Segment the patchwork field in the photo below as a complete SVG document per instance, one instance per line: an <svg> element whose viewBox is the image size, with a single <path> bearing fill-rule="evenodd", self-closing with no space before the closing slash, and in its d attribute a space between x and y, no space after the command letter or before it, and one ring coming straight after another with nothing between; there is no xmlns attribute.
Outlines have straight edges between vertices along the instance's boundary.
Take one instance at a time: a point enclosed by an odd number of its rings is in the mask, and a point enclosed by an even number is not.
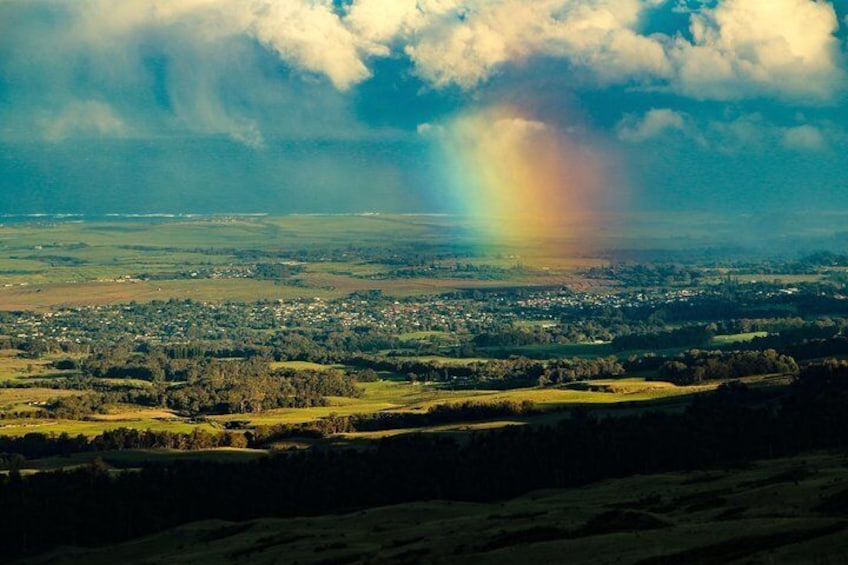
<svg viewBox="0 0 848 565"><path fill-rule="evenodd" d="M490 390L451 390L437 384L412 384L404 381L386 380L358 384L364 390L360 398L328 397L328 405L305 408L282 408L256 413L213 415L200 420L192 420L160 408L131 405L109 405L105 412L92 415L83 420L66 420L31 417L15 418L10 413L37 410L39 405L60 397L79 395L79 391L38 387L0 389L0 414L6 415L0 422L0 435L20 436L32 432L81 434L91 436L119 427L187 432L197 428L210 431L219 430L235 422L244 427L306 423L333 415L344 416L382 412L423 413L435 406L468 402L486 403L531 401L536 408L546 412L558 413L571 407L582 406L612 407L621 406L653 407L676 398L684 399L691 395L714 389L716 384L697 386L676 386L666 382L647 381L643 377L581 382L562 388L521 388L504 391ZM273 366L300 369L338 369L343 367L300 362L280 362ZM20 377L7 374L5 378L37 379L39 373ZM5 357L8 368L17 368L11 357ZM142 381L136 381L137 386L150 386Z"/></svg>
<svg viewBox="0 0 848 565"><path fill-rule="evenodd" d="M605 264L603 260L543 253L504 249L491 250L473 237L465 224L456 218L433 216L354 215L350 216L208 217L162 219L132 218L36 222L0 225L0 310L47 309L58 306L104 304L185 298L210 301L340 297L355 291L378 290L393 296L433 294L468 288L522 286L595 285L576 276L576 269ZM392 255L398 248L412 252L460 253L463 264L499 269L496 279L452 273L453 259L431 262L442 270L409 278L393 276ZM257 262L295 260L304 270L284 280L249 279L244 273Z"/></svg>
<svg viewBox="0 0 848 565"><path fill-rule="evenodd" d="M57 358L56 356L46 355L36 359L29 358L20 351L13 349L0 349L0 383L15 381L24 381L28 379L44 379L53 376L63 376L69 372L57 370L51 367L51 363ZM65 355L66 358L70 356Z"/></svg>

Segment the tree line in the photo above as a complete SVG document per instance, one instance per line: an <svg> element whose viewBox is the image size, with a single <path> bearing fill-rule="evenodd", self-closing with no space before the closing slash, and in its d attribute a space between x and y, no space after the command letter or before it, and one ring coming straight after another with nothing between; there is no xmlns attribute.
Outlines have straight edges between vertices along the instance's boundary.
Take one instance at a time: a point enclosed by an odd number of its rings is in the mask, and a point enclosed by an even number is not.
<svg viewBox="0 0 848 565"><path fill-rule="evenodd" d="M134 378L149 381L152 386L140 386L129 384L123 387L87 376L67 379L51 384L56 387L84 390L85 394L59 397L50 402L44 409L49 417L81 419L103 410L107 404L126 403L167 408L187 416L218 414L254 413L277 408L300 408L326 405L326 396L359 397L363 394L355 375L336 370L318 371L294 369L271 369L268 358L254 357L246 359L225 359L207 358L181 360L182 371L177 382L170 382L142 371L132 373ZM108 367L103 374L111 374Z"/></svg>
<svg viewBox="0 0 848 565"><path fill-rule="evenodd" d="M257 427L247 432L251 447L262 447L282 439L301 437L323 438L334 434L424 427L452 423L477 421L508 417L525 417L538 414L539 410L532 401L503 401L488 403L470 401L433 405L425 413L399 412L381 412L343 416L333 414L315 421L299 424L279 424Z"/></svg>
<svg viewBox="0 0 848 565"><path fill-rule="evenodd" d="M658 377L678 385L690 385L699 384L709 381L737 379L741 377L768 374L796 374L800 371L798 365L792 357L780 354L773 349L762 351L738 351L732 352L692 350L679 356L673 360L667 361L659 368Z"/></svg>
<svg viewBox="0 0 848 565"><path fill-rule="evenodd" d="M182 462L169 465L146 465L139 471L111 474L95 464L87 469L22 476L13 474L0 480L0 539L7 559L56 545L103 544L158 531L186 522L210 518L240 520L269 516L308 515L429 499L481 501L500 499L543 488L574 487L605 478L732 465L754 459L793 455L806 450L848 447L848 382L844 379L821 379L807 373L786 391L748 389L743 385L725 386L712 395L697 398L685 413L649 413L598 419L585 412L553 426L521 426L473 434L461 441L435 436L416 435L382 440L372 449L336 449L291 453L246 463Z"/></svg>

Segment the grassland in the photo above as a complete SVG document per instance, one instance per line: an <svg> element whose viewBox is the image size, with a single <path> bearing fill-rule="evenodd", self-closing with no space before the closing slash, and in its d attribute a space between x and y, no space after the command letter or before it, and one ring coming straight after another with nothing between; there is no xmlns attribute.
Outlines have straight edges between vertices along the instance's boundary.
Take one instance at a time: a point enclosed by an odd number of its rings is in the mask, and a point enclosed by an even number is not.
<svg viewBox="0 0 848 565"><path fill-rule="evenodd" d="M114 546L92 549L63 548L19 563L56 565L130 563L216 564L243 561L253 563L416 563L635 563L841 563L848 559L848 539L844 517L848 487L848 466L844 455L822 454L763 461L742 468L641 476L604 481L576 489L537 491L517 498L491 503L431 501L368 509L341 515L279 519L270 518L237 523L212 520L185 525L165 532Z"/></svg>
<svg viewBox="0 0 848 565"><path fill-rule="evenodd" d="M94 414L83 420L68 420L36 417L14 418L13 413L36 411L46 403L62 396L80 395L80 391L31 386L24 388L0 388L0 412L6 416L0 422L0 434L18 436L33 432L81 434L91 436L120 427L187 432L197 428L213 431L235 421L247 427L280 424L302 424L333 415L371 414L382 411L420 413L440 404L453 404L471 401L485 403L528 400L544 411L559 411L576 406L607 406L655 403L678 397L682 398L714 388L714 386L682 387L641 378L630 378L611 381L590 381L563 388L522 388L504 391L492 390L452 390L437 384L413 384L403 380L389 379L359 384L364 392L360 398L328 397L328 405L306 408L285 408L245 414L211 415L203 421L190 420L165 409L122 404L107 405L103 413ZM32 380L40 382L51 374L46 359L33 362L10 354L1 356L0 379L21 382ZM345 369L340 365L325 365L302 362L278 362L273 364L275 368L322 370ZM456 359L431 356L422 359L453 364L467 364L484 359ZM149 386L144 381L136 381L137 386Z"/></svg>
<svg viewBox="0 0 848 565"><path fill-rule="evenodd" d="M744 333L713 336L713 345L719 346L732 345L740 343L748 342L756 338L767 337L769 332L749 332Z"/></svg>
<svg viewBox="0 0 848 565"><path fill-rule="evenodd" d="M460 220L446 216L316 216L180 218L167 220L131 219L25 223L0 225L0 310L30 309L43 310L58 306L117 303L187 297L208 301L340 297L355 291L379 289L388 295L399 296L439 293L465 288L515 286L542 286L589 283L576 275L576 269L605 263L595 259L561 257L562 253L521 255L507 249L486 250ZM245 266L238 253L248 251L284 259L298 253L344 248L352 243L372 251L406 246L439 249L477 250L462 263L510 268L520 263L524 268L501 280L473 280L441 276L407 279L383 278L393 267L359 257L352 250L346 260L320 257L305 264L306 271L288 281L192 277L191 272Z"/></svg>
<svg viewBox="0 0 848 565"><path fill-rule="evenodd" d="M198 428L213 431L237 424L243 428L282 424L303 424L333 415L344 416L382 412L422 413L439 404L456 404L465 402L494 403L505 401L529 401L548 415L536 419L547 421L576 406L586 406L609 411L673 405L679 406L692 395L713 389L715 385L684 387L637 377L576 383L562 388L522 388L510 390L454 390L435 383L410 383L389 373L382 373L382 381L359 384L364 392L360 398L330 397L327 405L308 408L282 408L259 413L212 415L198 421L183 417L169 410L132 405L107 405L103 411L81 420L56 419L43 417L19 417L14 414L37 411L58 397L84 394L80 391L49 388L50 379L73 375L74 371L58 371L49 365L59 357L52 354L39 359L29 359L20 351L4 350L0 352L0 382L27 386L23 388L0 388L0 435L18 436L33 432L81 434L91 436L120 427L187 432ZM611 353L608 343L558 344L525 348L547 356L599 356ZM460 358L427 355L407 357L411 360L440 363L444 366L462 366L488 361L478 357ZM271 367L299 370L346 370L345 366L296 361L274 362ZM401 337L409 342L446 339L444 332L411 332ZM718 337L716 345L732 344L761 334L752 333ZM124 379L113 382L101 378L104 384L143 387L151 386L147 382ZM533 418L523 418L516 423L532 423ZM421 431L445 431L435 426Z"/></svg>
<svg viewBox="0 0 848 565"><path fill-rule="evenodd" d="M37 359L26 358L21 351L12 349L0 349L0 382L25 381L29 379L43 379L55 376L62 376L69 373L65 371L60 371L52 368L51 364L58 356L45 355ZM66 355L62 358L73 357Z"/></svg>
<svg viewBox="0 0 848 565"><path fill-rule="evenodd" d="M393 358L402 361L414 361L426 363L437 363L443 366L451 367L466 366L477 363L485 363L491 359L480 357L450 357L442 355L398 355Z"/></svg>
<svg viewBox="0 0 848 565"><path fill-rule="evenodd" d="M345 366L336 364L330 365L304 361L282 361L278 362L272 362L270 366L273 369L310 370L315 371L340 370L345 368Z"/></svg>
<svg viewBox="0 0 848 565"><path fill-rule="evenodd" d="M109 430L121 428L126 428L140 430L165 431L177 433L189 433L195 429L201 429L212 432L219 429L209 423L196 423L180 418L173 418L165 419L154 417L138 418L134 413L111 420L92 419L88 420L70 420L38 418L7 419L0 421L0 434L11 436L21 436L31 432L76 435L95 436Z"/></svg>
<svg viewBox="0 0 848 565"><path fill-rule="evenodd" d="M659 408L685 400L692 395L715 389L715 384L683 387L664 382L647 381L642 378L590 381L567 388L522 388L505 391L487 390L451 390L432 385L412 384L404 382L388 381L360 384L366 393L360 398L330 398L330 406L277 409L255 414L235 414L210 417L210 421L222 424L235 421L251 426L305 423L332 415L372 414L378 412L423 413L437 405L468 402L487 403L530 401L538 408L555 419L565 417L564 411L577 407L593 407L607 410ZM531 423L538 421L550 422L550 416L511 419L498 425ZM440 425L410 431L438 432L447 429ZM379 437L383 432L356 435L349 437ZM391 431L383 435L395 435L399 431Z"/></svg>

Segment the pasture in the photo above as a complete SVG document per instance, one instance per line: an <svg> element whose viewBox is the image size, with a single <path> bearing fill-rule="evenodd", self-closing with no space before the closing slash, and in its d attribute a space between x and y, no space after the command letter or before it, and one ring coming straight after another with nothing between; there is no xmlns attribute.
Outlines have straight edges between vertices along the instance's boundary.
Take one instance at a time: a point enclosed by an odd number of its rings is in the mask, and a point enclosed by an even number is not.
<svg viewBox="0 0 848 565"><path fill-rule="evenodd" d="M473 237L461 218L435 216L353 215L349 216L209 217L159 219L143 218L104 218L81 221L40 221L0 225L0 310L45 310L61 306L121 303L182 298L210 301L340 297L356 291L379 290L390 296L426 295L463 289L514 286L554 286L581 282L576 270L603 263L603 261L555 256L526 257L515 252L488 249ZM388 261L397 253L460 254L463 264L488 265L505 269L506 277L496 280L453 277L441 272L433 277L395 278L389 275L395 267L381 262L380 256ZM286 280L244 279L244 272L258 261L282 261L296 259L306 270ZM455 259L431 259L437 264L453 265ZM520 263L522 269L510 270Z"/></svg>
<svg viewBox="0 0 848 565"><path fill-rule="evenodd" d="M333 364L329 365L305 361L280 361L276 362L271 362L269 366L273 369L309 370L314 371L345 370L345 365Z"/></svg>
<svg viewBox="0 0 848 565"><path fill-rule="evenodd" d="M20 380L37 376L42 377L50 373L49 364L51 360L45 359L28 359L21 356L21 352L16 350L0 349L0 382L7 382Z"/></svg>
<svg viewBox="0 0 848 565"><path fill-rule="evenodd" d="M367 415L380 412L423 413L438 405L468 402L489 403L530 401L540 410L553 413L577 406L613 408L622 407L655 406L669 400L684 399L691 395L714 389L715 385L681 387L640 378L578 382L561 388L521 388L509 390L452 390L437 384L415 384L398 380L383 380L358 384L364 392L360 398L327 397L327 405L304 408L282 408L253 413L211 415L199 421L188 419L166 409L126 404L108 404L102 413L95 413L82 420L57 419L42 417L14 418L13 413L33 411L60 397L86 394L80 391L37 387L15 388L0 388L0 411L6 417L0 421L0 435L20 436L33 432L94 436L107 430L123 427L141 430L188 432L198 428L210 431L219 431L234 424L247 428L280 424L303 424L331 416ZM282 362L275 366L318 370L342 367L299 362Z"/></svg>
<svg viewBox="0 0 848 565"><path fill-rule="evenodd" d="M381 380L356 384L363 391L360 397L326 397L326 405L303 408L280 408L251 413L211 414L198 419L191 419L162 407L110 403L79 420L50 418L37 413L61 397L95 394L89 391L50 387L51 379L74 375L75 371L57 371L50 364L60 356L50 355L42 359L28 359L18 350L0 350L0 381L10 385L0 389L0 435L19 436L32 432L94 436L108 430L123 427L141 430L188 432L198 428L210 431L229 429L249 429L259 426L304 424L332 416L366 415L384 412L422 414L436 406L470 402L487 404L528 401L541 411L543 415L519 418L521 423L546 422L566 416L570 408L588 407L606 414L620 410L630 411L653 407L679 406L693 395L715 389L716 383L694 386L676 386L669 383L637 377L576 382L558 387L541 388L533 387L504 390L470 389L453 389L441 383L413 383L388 373L380 373ZM399 358L426 362L437 362L445 367L460 367L488 361L484 358L455 358L433 355ZM271 362L272 369L313 370L347 370L346 366L299 361ZM95 379L103 386L146 388L151 383L134 379L102 379ZM574 346L558 345L560 353L581 351L604 350L609 344L579 344ZM415 332L402 336L407 340L444 339L443 332ZM786 383L754 377L747 379L752 386L768 386ZM433 426L419 431L444 432L445 427ZM476 421L473 426L507 425ZM472 429L458 425L453 428ZM399 431L384 432L393 435Z"/></svg>
<svg viewBox="0 0 848 565"><path fill-rule="evenodd" d="M165 431L177 433L189 433L198 428L211 432L220 431L217 427L207 422L193 422L180 418L139 417L138 413L133 413L125 417L109 419L72 420L43 418L25 418L19 419L11 418L0 420L0 434L11 436L21 436L34 432L48 434L59 434L66 433L73 436L80 435L91 437L98 435L106 431L121 428L125 428L143 431Z"/></svg>
<svg viewBox="0 0 848 565"><path fill-rule="evenodd" d="M717 346L725 346L749 342L754 339L768 336L768 332L749 332L745 333L720 335L713 336L712 345Z"/></svg>
<svg viewBox="0 0 848 565"><path fill-rule="evenodd" d="M209 417L211 422L241 422L249 426L284 424L303 424L333 415L342 416L374 414L380 412L425 413L435 406L472 402L486 404L529 401L540 410L551 415L577 407L593 407L613 410L619 408L631 410L661 407L666 403L684 400L692 395L716 389L716 384L680 387L668 383L635 378L617 380L589 381L562 388L521 388L503 391L493 390L449 390L434 384L413 384L395 381L382 381L359 384L365 391L361 398L330 397L330 405L310 408L284 408L253 414L234 414ZM415 431L439 431L440 427L436 426ZM523 421L533 421L534 417L518 419ZM369 434L375 437L384 432Z"/></svg>

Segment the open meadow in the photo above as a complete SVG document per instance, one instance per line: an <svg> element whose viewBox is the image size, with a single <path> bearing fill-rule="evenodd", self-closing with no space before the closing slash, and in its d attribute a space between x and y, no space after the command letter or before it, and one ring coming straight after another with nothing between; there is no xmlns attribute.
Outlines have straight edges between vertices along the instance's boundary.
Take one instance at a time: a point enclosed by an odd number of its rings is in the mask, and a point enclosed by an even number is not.
<svg viewBox="0 0 848 565"><path fill-rule="evenodd" d="M341 297L355 291L378 290L393 296L437 294L462 288L533 287L593 284L576 275L578 269L605 264L605 260L564 256L558 252L546 253L527 249L491 248L472 235L464 221L446 216L351 215L347 216L239 216L168 218L109 218L0 224L0 310L47 309L52 307L190 298L210 301ZM425 257L427 270L397 274L395 265L398 252ZM279 276L255 276L256 265L282 262L298 268ZM483 272L472 275L454 270L458 261L481 268Z"/></svg>
<svg viewBox="0 0 848 565"><path fill-rule="evenodd" d="M44 369L49 360L42 360L26 374L24 360L7 351L0 358L5 360L1 375L7 382L28 383L24 388L0 388L0 435L19 436L34 432L94 436L109 430L124 428L185 433L195 430L218 431L225 429L248 429L258 426L305 424L332 416L373 415L380 413L423 414L438 406L457 405L468 402L492 405L505 402L529 402L540 411L551 416L567 417L568 409L578 407L624 407L661 408L667 401L686 398L699 393L715 389L716 384L693 386L678 386L662 381L649 381L641 377L581 382L559 388L519 388L508 390L467 389L453 390L437 383L411 383L400 380L382 380L357 384L363 393L358 397L327 397L326 405L304 408L280 408L245 414L209 415L199 419L182 416L172 410L128 404L108 404L99 412L78 420L29 416L24 418L14 415L34 411L59 398L77 396L78 391L31 385L43 382L51 373ZM328 371L343 369L342 365L326 365L296 361L272 363L272 368ZM522 424L534 421L535 417L526 417L509 421ZM144 388L150 385L142 381L121 383ZM440 426L429 426L421 429L443 430ZM423 361L439 361L439 358L424 358ZM380 433L370 433L368 437L379 437Z"/></svg>

